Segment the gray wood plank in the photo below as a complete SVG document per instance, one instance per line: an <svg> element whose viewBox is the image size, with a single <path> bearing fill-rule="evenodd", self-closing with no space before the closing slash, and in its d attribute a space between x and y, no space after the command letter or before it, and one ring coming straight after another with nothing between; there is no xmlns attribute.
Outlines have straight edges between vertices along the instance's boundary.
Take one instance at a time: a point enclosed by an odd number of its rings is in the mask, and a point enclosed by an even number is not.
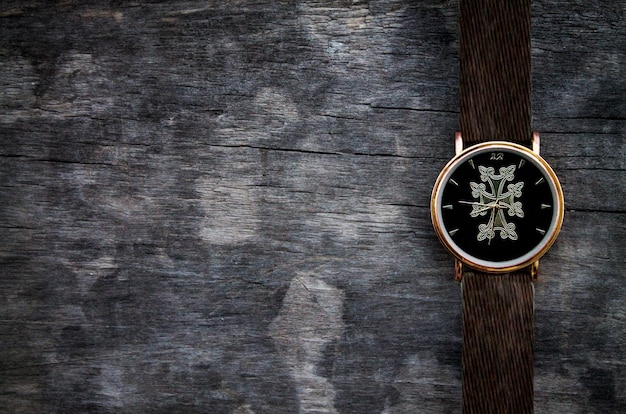
<svg viewBox="0 0 626 414"><path fill-rule="evenodd" d="M172 413L457 413L460 406L460 291L452 276L452 260L436 240L429 218L429 194L439 170L453 154L452 138L458 126L457 4L453 1L235 1L68 2L4 1L0 7L0 406L9 412ZM536 288L535 345L536 412L545 413L620 413L626 411L624 266L626 170L625 7L621 2L533 1L533 121L542 136L542 153L562 179L567 208L562 235L542 262Z"/></svg>

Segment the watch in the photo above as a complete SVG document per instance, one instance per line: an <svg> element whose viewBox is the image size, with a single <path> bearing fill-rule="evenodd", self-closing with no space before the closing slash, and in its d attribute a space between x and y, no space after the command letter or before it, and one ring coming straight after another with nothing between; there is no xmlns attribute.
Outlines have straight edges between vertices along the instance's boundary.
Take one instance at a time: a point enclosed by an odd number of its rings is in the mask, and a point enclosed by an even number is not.
<svg viewBox="0 0 626 414"><path fill-rule="evenodd" d="M455 278L461 282L462 300L462 409L463 413L533 413L533 281L537 278L538 261L554 242L561 227L564 211L563 193L557 177L551 167L539 154L539 133L531 133L530 88L530 0L459 0L460 132L455 135L455 157L446 164L436 180L431 197L431 218L438 238L455 259Z"/></svg>
<svg viewBox="0 0 626 414"><path fill-rule="evenodd" d="M563 215L563 194L557 177L547 162L530 149L518 144L501 141L491 141L474 145L461 152L444 167L435 184L431 202L434 227L439 239L458 261L476 270L489 273L499 273L515 271L533 265L545 253L555 240L560 229Z"/></svg>

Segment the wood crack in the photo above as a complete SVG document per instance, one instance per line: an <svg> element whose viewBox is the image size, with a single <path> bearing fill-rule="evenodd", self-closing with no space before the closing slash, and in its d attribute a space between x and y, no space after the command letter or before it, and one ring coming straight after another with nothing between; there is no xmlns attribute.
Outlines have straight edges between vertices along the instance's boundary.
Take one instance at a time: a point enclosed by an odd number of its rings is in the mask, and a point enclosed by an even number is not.
<svg viewBox="0 0 626 414"><path fill-rule="evenodd" d="M403 159L420 159L426 157L410 156L387 153L376 153L354 152L332 151L324 151L310 150L295 148L276 148L245 144L235 144L231 145L225 144L205 144L210 147L227 148L243 148L267 151L272 151L285 152L305 154L336 156L346 156L373 157L387 157Z"/></svg>
<svg viewBox="0 0 626 414"><path fill-rule="evenodd" d="M579 208L565 208L565 211L569 213L574 213L579 212L583 213L602 214L625 214L626 210L610 209L605 210L601 209Z"/></svg>

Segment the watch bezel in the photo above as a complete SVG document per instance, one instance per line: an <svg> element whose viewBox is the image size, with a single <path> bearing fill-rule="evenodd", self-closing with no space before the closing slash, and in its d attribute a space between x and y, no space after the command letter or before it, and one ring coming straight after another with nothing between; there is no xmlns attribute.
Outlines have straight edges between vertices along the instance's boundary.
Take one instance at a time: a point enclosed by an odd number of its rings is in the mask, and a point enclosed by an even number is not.
<svg viewBox="0 0 626 414"><path fill-rule="evenodd" d="M524 146L504 141L490 141L474 145L464 150L451 159L444 167L440 173L433 188L430 206L432 223L438 238L444 246L452 255L463 263L477 270L490 273L502 273L514 271L528 266L537 261L550 249L559 234L562 224L564 212L564 201L562 189L559 180L551 167L541 156ZM528 252L517 258L501 262L489 261L475 257L467 253L456 244L446 230L442 217L442 200L443 190L448 180L459 166L478 153L498 150L511 151L517 153L532 163L544 173L554 200L555 206L550 227L541 242Z"/></svg>

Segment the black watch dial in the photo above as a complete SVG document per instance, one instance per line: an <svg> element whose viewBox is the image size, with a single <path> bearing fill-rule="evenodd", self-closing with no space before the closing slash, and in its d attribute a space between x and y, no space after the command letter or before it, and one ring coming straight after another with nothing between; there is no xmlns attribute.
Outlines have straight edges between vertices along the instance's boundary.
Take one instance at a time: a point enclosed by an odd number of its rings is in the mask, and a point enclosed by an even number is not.
<svg viewBox="0 0 626 414"><path fill-rule="evenodd" d="M552 243L560 227L563 211L561 190L555 175L545 161L524 147L506 143L478 145L459 155L443 171L433 193L433 220L440 239L455 255L468 264L483 270L509 270L527 265L543 254Z"/></svg>

